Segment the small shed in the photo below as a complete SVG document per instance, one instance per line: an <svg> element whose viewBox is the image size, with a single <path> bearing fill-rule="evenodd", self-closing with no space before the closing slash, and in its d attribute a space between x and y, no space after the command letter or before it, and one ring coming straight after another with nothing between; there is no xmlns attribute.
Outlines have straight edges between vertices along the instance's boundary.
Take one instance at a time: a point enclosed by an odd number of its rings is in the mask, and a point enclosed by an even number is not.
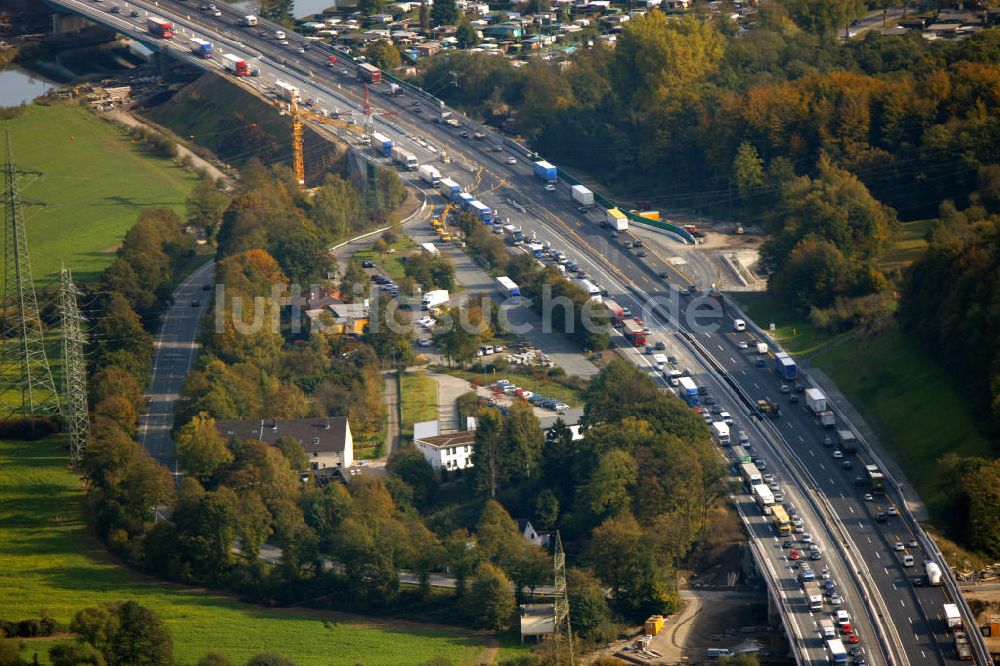
<svg viewBox="0 0 1000 666"><path fill-rule="evenodd" d="M536 642L553 635L555 631L555 605L550 603L542 603L540 604L523 604L519 606L520 626L520 634L521 642L524 643L526 638L533 638Z"/></svg>

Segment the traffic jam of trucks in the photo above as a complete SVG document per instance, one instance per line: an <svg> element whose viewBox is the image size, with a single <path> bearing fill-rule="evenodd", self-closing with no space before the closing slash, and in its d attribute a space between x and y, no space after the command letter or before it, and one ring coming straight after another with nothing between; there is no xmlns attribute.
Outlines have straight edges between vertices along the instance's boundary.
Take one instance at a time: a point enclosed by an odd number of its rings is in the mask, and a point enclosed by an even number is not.
<svg viewBox="0 0 1000 666"><path fill-rule="evenodd" d="M610 322L621 334L630 347L644 349L652 359L652 367L674 387L679 397L704 417L715 443L726 450L739 452L741 461L737 464L749 496L775 527L780 536L803 532L803 522L784 501L784 497L771 474L764 475L765 462L757 456L744 453L744 446L752 452L744 431L739 431L739 444L728 413L716 421L702 403L714 404L707 396L707 389L697 385L691 376L672 367L677 360L653 353L647 345L649 329L626 308L601 294L602 290L581 276L581 282L589 287L588 293L607 310ZM393 145L392 139L375 132L372 147L377 154L390 158L402 168L417 172L423 182L437 190L449 203L477 216L485 224L492 224L508 245L520 248L536 258L550 257L564 275L578 272L562 253L552 250L549 244L526 237L520 226L498 218L498 213L462 189L461 185L430 165L418 165L415 155ZM821 427L832 431L824 443L836 443L835 458L858 453L857 437L848 427L838 427L830 401L821 389L802 385L803 378L795 361L789 354L776 349L773 354L773 371L781 383L781 391L794 404L803 396L804 407ZM809 560L820 560L823 554L814 546L795 557L801 585L805 603L811 612L822 612L826 603L839 607L844 601L835 593L828 569L813 573ZM836 610L831 618L818 622L832 664L847 664L860 653L859 639L845 610ZM863 475L856 477L856 485L864 485L866 499L885 494L885 476L876 464L865 464ZM972 658L969 641L962 628L960 614L948 623L958 659ZM602 225L616 232L629 230L629 216L617 208L602 209ZM548 162L539 160L532 163L532 174L551 190L559 178L557 167ZM570 195L582 214L596 207L593 191L581 185L570 186ZM521 298L520 289L509 277L495 278L500 295L516 304ZM767 358L771 353L768 343L755 341L741 346L756 354L755 367L768 368ZM760 414L775 418L781 414L778 402L766 397L755 402ZM927 560L925 564L926 580L929 586L942 585L942 573L937 563ZM425 309L447 301L447 293L428 292L421 303ZM361 66L358 79L374 82L382 75L377 69ZM877 514L877 522L884 522L897 511L891 507ZM747 323L737 318L734 325L734 332L747 331ZM854 463L844 460L843 469L851 469Z"/></svg>

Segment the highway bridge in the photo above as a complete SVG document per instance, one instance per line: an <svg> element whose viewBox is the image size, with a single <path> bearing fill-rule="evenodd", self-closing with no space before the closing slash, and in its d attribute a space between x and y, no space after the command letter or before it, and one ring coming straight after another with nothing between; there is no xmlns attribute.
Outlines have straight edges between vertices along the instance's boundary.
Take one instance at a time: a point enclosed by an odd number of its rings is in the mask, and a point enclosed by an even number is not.
<svg viewBox="0 0 1000 666"><path fill-rule="evenodd" d="M758 340L778 348L765 332L730 304L716 314L715 328L695 325L695 311L715 303L704 296L710 278L693 261L682 266L654 251L643 257L623 246L628 234L612 239L600 224L603 214L578 209L565 182L550 192L532 174L528 149L461 115L459 128L430 121L447 108L432 95L406 86L401 96L389 96L387 86L372 86L375 106L393 113L376 114L375 129L416 155L421 164L430 163L526 232L566 253L619 303L632 309L651 331L651 341L661 341L734 418L734 429L746 431L750 440L824 555L814 569L825 567L852 618L868 663L898 665L958 662L953 643L944 624L943 604L954 602L962 608L976 664L987 666L990 657L940 552L915 521L889 478L886 495L865 500L865 489L854 485L857 468L879 461L863 441L851 472L824 443L826 433L803 406L788 402L770 362L759 368L753 350ZM218 85L242 85L272 97L276 80L288 82L329 111L354 111L361 123L363 87L357 82L354 62L325 44L312 44L292 33L286 45L273 38L277 25L240 26L238 9L221 5L219 17L181 0L46 0L57 9L94 20L170 56L231 79ZM830 610L811 612L797 580L798 572L768 520L745 495L732 497L747 525L756 561L766 579L798 664L828 664L829 656L818 625ZM223 71L217 59L203 60L189 51L194 36L214 42L216 53L231 53L249 58L261 76L236 79ZM924 559L938 561L946 575L943 587L915 586ZM173 22L177 34L173 40L160 40L146 32L146 16L154 14ZM755 403L762 398L782 404L780 419L762 418ZM904 568L896 542L909 543L917 568ZM365 146L354 134L317 125L318 131L333 131L365 153ZM635 348L624 352L637 364L652 370L650 357ZM899 515L879 523L874 517L892 507ZM747 330L735 331L734 318L748 320ZM834 404L842 428L851 428ZM485 135L482 140L462 137L462 133ZM329 67L329 55L339 55L337 63Z"/></svg>

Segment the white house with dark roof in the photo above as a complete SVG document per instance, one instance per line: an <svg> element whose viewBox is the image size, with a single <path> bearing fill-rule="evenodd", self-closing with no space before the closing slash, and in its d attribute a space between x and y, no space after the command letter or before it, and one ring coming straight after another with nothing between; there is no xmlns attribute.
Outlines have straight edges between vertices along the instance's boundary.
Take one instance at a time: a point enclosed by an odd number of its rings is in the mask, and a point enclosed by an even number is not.
<svg viewBox="0 0 1000 666"><path fill-rule="evenodd" d="M469 468L473 467L472 458L475 437L475 433L470 431L423 437L414 440L414 445L431 465L436 470L444 469L449 471Z"/></svg>
<svg viewBox="0 0 1000 666"><path fill-rule="evenodd" d="M220 420L216 422L217 431L225 438L236 438L242 440L259 440L271 445L275 445L279 437L291 437L300 443L308 456L310 464L309 469L314 471L331 468L346 468L353 465L353 439L347 417L320 417L318 418L235 420Z"/></svg>

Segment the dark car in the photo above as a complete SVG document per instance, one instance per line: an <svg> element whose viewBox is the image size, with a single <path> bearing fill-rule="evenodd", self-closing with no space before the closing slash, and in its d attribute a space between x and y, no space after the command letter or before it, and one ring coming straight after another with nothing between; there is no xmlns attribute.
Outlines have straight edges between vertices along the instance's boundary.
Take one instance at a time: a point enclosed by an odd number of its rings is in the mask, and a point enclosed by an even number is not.
<svg viewBox="0 0 1000 666"><path fill-rule="evenodd" d="M212 283L207 283L202 286L202 290L205 291L210 291L212 287Z"/></svg>
<svg viewBox="0 0 1000 666"><path fill-rule="evenodd" d="M663 271L659 273L659 277L662 279L667 279L669 278L669 274L667 271Z"/></svg>
<svg viewBox="0 0 1000 666"><path fill-rule="evenodd" d="M369 260L363 260L362 263L362 267L365 268L374 268L375 266L374 262L373 262Z"/></svg>
<svg viewBox="0 0 1000 666"><path fill-rule="evenodd" d="M796 394L791 394L789 398L790 402L794 404L798 403L799 401L799 396Z"/></svg>
<svg viewBox="0 0 1000 666"><path fill-rule="evenodd" d="M666 347L664 342L662 341L657 341L655 345L656 350L660 351L665 350Z"/></svg>
<svg viewBox="0 0 1000 666"><path fill-rule="evenodd" d="M140 16L140 12L136 10L134 10L130 12L130 16L134 18Z"/></svg>
<svg viewBox="0 0 1000 666"><path fill-rule="evenodd" d="M464 131L459 135L463 138L470 138L470 133L466 131Z"/></svg>
<svg viewBox="0 0 1000 666"><path fill-rule="evenodd" d="M645 250L640 250L637 254L638 257L643 258L647 257L647 254Z"/></svg>
<svg viewBox="0 0 1000 666"><path fill-rule="evenodd" d="M642 247L643 245L643 241L640 239L636 239L634 242L634 246L637 247Z"/></svg>
<svg viewBox="0 0 1000 666"><path fill-rule="evenodd" d="M201 304L199 300L196 299L191 301L191 307L200 307Z"/></svg>
<svg viewBox="0 0 1000 666"><path fill-rule="evenodd" d="M705 405L709 405L709 406L717 404L713 397L709 396L705 396L702 401Z"/></svg>

